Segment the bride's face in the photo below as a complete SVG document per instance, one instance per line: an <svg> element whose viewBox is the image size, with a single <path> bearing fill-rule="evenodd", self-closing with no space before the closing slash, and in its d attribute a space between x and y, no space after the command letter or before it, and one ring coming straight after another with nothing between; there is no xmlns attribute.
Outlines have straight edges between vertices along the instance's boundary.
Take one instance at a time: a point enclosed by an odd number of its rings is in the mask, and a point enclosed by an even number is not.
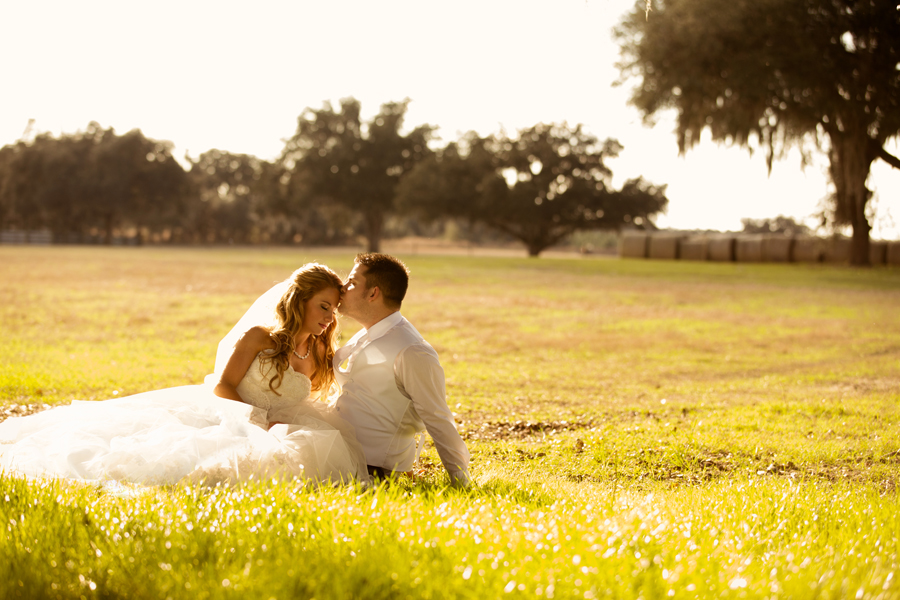
<svg viewBox="0 0 900 600"><path fill-rule="evenodd" d="M329 288L319 292L306 302L303 326L303 332L315 335L320 335L334 320L338 305L340 301L340 291L334 288Z"/></svg>

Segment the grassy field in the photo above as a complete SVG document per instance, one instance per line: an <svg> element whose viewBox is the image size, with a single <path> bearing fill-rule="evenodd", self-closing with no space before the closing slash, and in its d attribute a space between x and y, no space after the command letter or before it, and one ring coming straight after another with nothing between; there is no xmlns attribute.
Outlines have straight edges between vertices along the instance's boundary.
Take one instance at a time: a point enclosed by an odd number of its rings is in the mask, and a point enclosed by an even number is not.
<svg viewBox="0 0 900 600"><path fill-rule="evenodd" d="M338 598L573 597L900 598L900 314L900 270L857 270L821 265L744 265L595 259L543 260L468 257L407 256L414 279L403 311L440 353L447 375L449 401L472 453L476 488L463 492L447 489L434 449L427 447L416 477L378 490L304 488L263 482L234 489L119 489L0 478L0 557L0 597L179 597ZM216 344L256 296L307 260L324 262L346 275L353 253L337 250L20 248L0 247L0 417L77 399L102 399L200 381L212 368ZM346 322L344 338L356 330Z"/></svg>

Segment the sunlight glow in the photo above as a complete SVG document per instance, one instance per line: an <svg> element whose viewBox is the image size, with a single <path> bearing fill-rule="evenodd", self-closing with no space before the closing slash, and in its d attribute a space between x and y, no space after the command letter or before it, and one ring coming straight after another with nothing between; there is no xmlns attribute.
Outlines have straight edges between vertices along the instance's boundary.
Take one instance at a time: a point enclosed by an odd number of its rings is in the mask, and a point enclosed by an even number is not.
<svg viewBox="0 0 900 600"><path fill-rule="evenodd" d="M813 165L802 171L798 153L791 153L768 174L763 153L719 147L705 138L684 157L678 155L672 114L661 114L650 127L628 103L631 83L616 87L618 50L609 33L622 14L634 8L633 0L560 0L551 6L537 0L460 1L451 7L408 0L391 0L386 4L355 0L336 5L271 0L234 12L208 0L186 3L164 0L154 6L95 0L86 5L59 3L49 12L39 3L9 3L0 22L0 52L17 58L5 66L6 95L0 122L0 146L41 133L76 132L93 120L122 133L138 127L148 138L173 141L176 161L216 148L270 160L279 157L303 110L352 96L362 101L363 120L375 115L381 103L411 99L404 123L407 129L426 123L439 127L437 144L445 144L471 129L483 135L504 131L510 134L541 122L580 123L598 139L615 138L625 147L618 157L607 160L616 186L638 176L667 187L670 210L656 221L663 227L740 229L740 218L770 218L782 214L812 223L829 191L825 156L815 152ZM876 160L869 181L877 207L872 237L900 237L900 171ZM541 51L522 61L508 60L521 39L541 40ZM240 50L227 60L208 59L198 68L197 57L215 57L225 40L240 40ZM343 24L339 40L331 27L305 27L298 35L298 23L336 23ZM40 27L45 44L33 44L34 27ZM84 30L104 31L106 35L87 39ZM478 44L458 44L464 38L480 40ZM849 51L853 37L840 39ZM540 75L553 72L553 85ZM887 151L898 153L896 142Z"/></svg>

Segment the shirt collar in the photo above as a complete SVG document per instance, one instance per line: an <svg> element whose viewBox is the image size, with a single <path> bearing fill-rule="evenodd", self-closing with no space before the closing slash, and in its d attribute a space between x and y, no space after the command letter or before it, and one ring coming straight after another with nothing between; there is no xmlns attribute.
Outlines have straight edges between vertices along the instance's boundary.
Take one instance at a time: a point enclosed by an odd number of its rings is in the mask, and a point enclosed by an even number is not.
<svg viewBox="0 0 900 600"><path fill-rule="evenodd" d="M369 343L381 337L401 322L403 318L400 312L396 311L370 327L366 331L366 336Z"/></svg>

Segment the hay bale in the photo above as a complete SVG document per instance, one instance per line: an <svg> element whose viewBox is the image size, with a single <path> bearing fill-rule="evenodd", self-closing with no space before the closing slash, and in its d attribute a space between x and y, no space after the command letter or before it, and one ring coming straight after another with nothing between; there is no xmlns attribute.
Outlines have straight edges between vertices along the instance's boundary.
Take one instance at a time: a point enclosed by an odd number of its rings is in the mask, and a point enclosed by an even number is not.
<svg viewBox="0 0 900 600"><path fill-rule="evenodd" d="M834 237L825 240L823 256L823 261L831 263L846 263L850 261L852 250L852 240L844 237Z"/></svg>
<svg viewBox="0 0 900 600"><path fill-rule="evenodd" d="M681 260L686 260L703 261L707 260L709 240L704 236L694 236L679 240L678 257Z"/></svg>
<svg viewBox="0 0 900 600"><path fill-rule="evenodd" d="M794 239L792 254L793 261L798 262L821 262L823 254L823 244L821 238L811 237L799 237Z"/></svg>
<svg viewBox="0 0 900 600"><path fill-rule="evenodd" d="M793 238L788 236L780 235L769 235L764 237L763 242L763 260L767 262L790 262L793 243Z"/></svg>
<svg viewBox="0 0 900 600"><path fill-rule="evenodd" d="M648 243L648 258L653 259L670 260L674 260L678 258L678 247L681 236L664 234L658 234L650 236Z"/></svg>
<svg viewBox="0 0 900 600"><path fill-rule="evenodd" d="M623 258L647 258L647 246L648 234L644 232L632 231L627 231L622 233L619 239L619 256Z"/></svg>
<svg viewBox="0 0 900 600"><path fill-rule="evenodd" d="M761 262L763 259L763 236L759 235L742 235L736 238L735 247L735 260L738 262Z"/></svg>
<svg viewBox="0 0 900 600"><path fill-rule="evenodd" d="M900 266L900 241L887 242L886 255L886 264L894 266Z"/></svg>
<svg viewBox="0 0 900 600"><path fill-rule="evenodd" d="M731 236L718 236L709 239L707 247L707 258L711 261L719 261L730 262L735 260L735 238Z"/></svg>
<svg viewBox="0 0 900 600"><path fill-rule="evenodd" d="M870 262L873 266L880 265L884 265L886 262L887 246L887 242L881 241L870 241L870 245L869 256Z"/></svg>

